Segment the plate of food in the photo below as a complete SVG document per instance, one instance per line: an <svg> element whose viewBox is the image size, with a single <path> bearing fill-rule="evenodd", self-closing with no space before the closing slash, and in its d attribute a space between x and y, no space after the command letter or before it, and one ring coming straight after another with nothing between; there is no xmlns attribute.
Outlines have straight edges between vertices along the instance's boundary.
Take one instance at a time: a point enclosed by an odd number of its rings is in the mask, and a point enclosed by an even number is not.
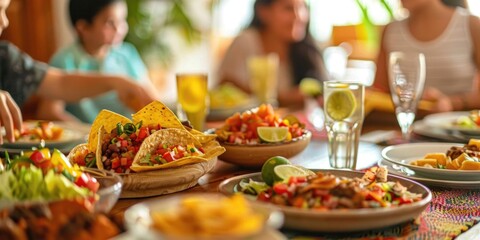
<svg viewBox="0 0 480 240"><path fill-rule="evenodd" d="M16 129L14 134L16 141L12 143L5 141L0 147L8 149L29 149L43 145L49 148L60 148L71 147L85 141L85 139L88 134L88 127L86 124L76 123L57 122L47 121L28 121L23 123L23 132L21 133Z"/></svg>
<svg viewBox="0 0 480 240"><path fill-rule="evenodd" d="M195 186L199 178L211 170L215 165L217 157L226 150L215 140L216 135L202 133L182 124L176 117L173 112L160 102L156 101L148 105L133 115L131 120L125 117L107 110L101 111L93 123L87 143L76 146L70 153L68 157L72 163L76 163L82 166L101 169L118 173L122 176L124 183L121 198L145 197L166 194L183 190Z"/></svg>
<svg viewBox="0 0 480 240"><path fill-rule="evenodd" d="M231 84L226 83L221 85L209 92L210 102L210 107L208 117L209 120L223 120L227 118L237 112L241 112L247 110L256 106L257 102L246 93L240 89Z"/></svg>
<svg viewBox="0 0 480 240"><path fill-rule="evenodd" d="M220 191L228 195L238 192L243 192L253 201L266 207L277 206L285 215L284 227L297 230L324 232L348 232L370 230L389 226L412 220L420 215L432 198L430 190L423 185L399 176L388 175L385 168L373 168L365 173L361 172L341 170L313 170L301 172L301 168L291 165L280 165L274 167L276 175L289 176L269 185L264 180L264 172L249 174L233 177L222 182L219 187ZM285 170L295 168L296 170Z"/></svg>
<svg viewBox="0 0 480 240"><path fill-rule="evenodd" d="M387 147L382 150L382 157L391 163L405 167L415 171L415 174L434 179L452 180L459 181L469 181L480 180L480 162L478 158L480 154L479 148L480 144L480 140L475 139L471 139L468 144L454 143L413 143L396 145Z"/></svg>
<svg viewBox="0 0 480 240"><path fill-rule="evenodd" d="M221 194L203 194L182 194L157 200L144 202L133 206L125 212L125 220L128 231L133 234L130 235L144 237L140 239L264 239L286 239L282 235L275 230L281 227L283 223L283 214L277 210L258 207L248 202L242 194L227 197Z"/></svg>
<svg viewBox="0 0 480 240"><path fill-rule="evenodd" d="M471 111L465 111L449 112L432 114L425 117L423 120L426 124L430 126L452 131L458 131L464 134L469 135L480 136L480 110L473 110Z"/></svg>
<svg viewBox="0 0 480 240"><path fill-rule="evenodd" d="M305 125L298 120L295 116L291 115L282 118L275 113L272 106L264 104L256 108L241 113L237 113L225 120L224 125L219 128L207 130L207 133L215 133L219 142L227 151L218 157L223 161L247 167L261 167L268 158L275 156L291 157L303 151L309 144L312 134L311 132L305 129Z"/></svg>
<svg viewBox="0 0 480 240"><path fill-rule="evenodd" d="M428 186L437 187L457 189L480 189L480 180L467 181L455 180L446 180L429 178L415 173L415 171L403 166L395 164L385 160L380 160L378 163L379 166L383 166L387 168L390 173L397 175L419 182Z"/></svg>

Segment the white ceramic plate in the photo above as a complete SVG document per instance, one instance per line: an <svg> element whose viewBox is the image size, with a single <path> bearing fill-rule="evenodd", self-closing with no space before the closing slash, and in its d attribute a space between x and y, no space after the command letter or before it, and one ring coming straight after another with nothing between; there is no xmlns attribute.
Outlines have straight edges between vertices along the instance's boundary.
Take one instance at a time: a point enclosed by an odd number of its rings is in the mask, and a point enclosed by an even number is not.
<svg viewBox="0 0 480 240"><path fill-rule="evenodd" d="M410 162L423 158L428 153L445 153L453 146L462 146L465 144L457 143L410 143L408 144L403 144L390 146L383 149L381 154L384 159L394 164L403 166L415 171L416 175L421 175L428 178L459 181L465 181L480 180L480 170L455 170L431 168L410 165Z"/></svg>
<svg viewBox="0 0 480 240"><path fill-rule="evenodd" d="M422 120L418 120L420 121L415 121L413 125L413 132L417 134L431 138L442 140L450 142L461 142L466 143L471 139L470 135L461 134L463 133L456 131L449 131L444 129L433 127L427 124Z"/></svg>
<svg viewBox="0 0 480 240"><path fill-rule="evenodd" d="M478 127L472 128L468 128L460 126L457 126L453 124L459 117L464 116L468 116L471 114L467 111L462 111L458 112L449 112L432 114L425 117L423 120L427 125L434 127L452 131L459 131L465 134L476 136L480 136L480 128Z"/></svg>
<svg viewBox="0 0 480 240"><path fill-rule="evenodd" d="M54 125L58 126L64 129L61 139L57 140L45 141L45 147L51 148L55 148L64 149L86 141L86 138L89 132L90 126L86 124L76 123L58 122L54 122ZM32 141L28 141L23 140L12 143L8 142L4 142L4 144L0 145L1 148L10 149L30 149L33 147L38 147L40 144L40 140ZM37 123L33 121L31 122L25 122L24 124L29 127L33 126Z"/></svg>
<svg viewBox="0 0 480 240"><path fill-rule="evenodd" d="M277 206L285 215L285 222L284 227L299 230L329 232L346 232L361 231L386 227L408 221L417 217L425 208L431 200L432 196L431 192L423 185L399 176L389 175L387 181L398 181L410 191L414 193L418 193L423 195L423 199L417 202L392 208L361 209L343 210L317 211L285 206ZM218 188L222 193L229 194L235 193L237 184L244 179L252 179L256 181L263 181L260 173L255 173L238 176L223 181ZM353 177L361 177L364 173L355 171L337 170L312 170L315 171L329 172L338 176ZM268 203L258 202L258 204L268 207L273 205Z"/></svg>
<svg viewBox="0 0 480 240"><path fill-rule="evenodd" d="M424 184L428 186L441 187L447 188L462 189L480 189L480 181L459 181L449 180L433 179L424 177L415 173L415 171L397 164L393 164L385 160L380 160L378 164L380 166L384 166L388 168L389 174L393 174L401 176Z"/></svg>
<svg viewBox="0 0 480 240"><path fill-rule="evenodd" d="M212 201L218 201L226 196L216 193L201 193L195 194L180 194L155 200L148 201L134 205L127 210L124 215L125 222L128 232L135 236L142 237L139 239L179 239L163 235L159 232L152 229L153 221L151 217L151 212L163 212L178 209L181 200L185 198L192 197L206 198ZM263 227L259 233L252 236L244 236L240 237L236 236L214 236L207 239L284 239L282 235L276 234L279 232L271 230L280 228L282 226L284 218L281 212L273 208L263 208L256 205L258 204L250 204L250 208L257 213L260 213L265 219ZM184 236L186 237L181 239L206 239L199 236Z"/></svg>

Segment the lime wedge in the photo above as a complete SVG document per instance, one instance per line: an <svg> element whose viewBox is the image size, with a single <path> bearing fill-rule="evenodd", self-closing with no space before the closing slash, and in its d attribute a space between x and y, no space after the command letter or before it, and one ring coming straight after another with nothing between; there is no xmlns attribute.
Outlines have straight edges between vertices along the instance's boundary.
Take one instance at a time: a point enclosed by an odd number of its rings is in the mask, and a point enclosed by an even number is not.
<svg viewBox="0 0 480 240"><path fill-rule="evenodd" d="M312 175L313 176L317 174L313 171L309 169L302 166L296 165L298 167L305 171L308 175Z"/></svg>
<svg viewBox="0 0 480 240"><path fill-rule="evenodd" d="M280 142L284 141L287 138L288 134L288 128L284 127L258 127L257 130L258 135L261 140L271 143Z"/></svg>
<svg viewBox="0 0 480 240"><path fill-rule="evenodd" d="M293 165L278 165L280 166L276 166L273 170L274 174L274 180L277 181L287 181L293 176L308 176L311 174L310 173L297 166Z"/></svg>
<svg viewBox="0 0 480 240"><path fill-rule="evenodd" d="M311 78L305 78L301 80L299 87L300 91L304 94L308 96L312 96L314 97L322 94L322 86L318 80Z"/></svg>
<svg viewBox="0 0 480 240"><path fill-rule="evenodd" d="M354 95L352 91L348 89L344 89L340 90L336 90L330 94L326 101L326 111L330 118L334 120L339 121L343 120L351 116L355 112L356 104L356 100Z"/></svg>
<svg viewBox="0 0 480 240"><path fill-rule="evenodd" d="M269 159L263 164L261 174L262 172L262 177L265 183L270 186L273 186L274 180L274 171L273 171L276 166L283 165L289 165L291 164L289 160L283 157L279 156L276 156Z"/></svg>

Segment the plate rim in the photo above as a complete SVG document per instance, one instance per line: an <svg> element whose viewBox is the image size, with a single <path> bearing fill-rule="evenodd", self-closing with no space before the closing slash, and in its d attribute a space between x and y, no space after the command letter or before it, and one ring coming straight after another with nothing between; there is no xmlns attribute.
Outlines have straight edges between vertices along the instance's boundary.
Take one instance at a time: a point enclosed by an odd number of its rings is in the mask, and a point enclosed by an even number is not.
<svg viewBox="0 0 480 240"><path fill-rule="evenodd" d="M49 121L56 125L61 127L64 131L76 136L72 138L65 140L45 140L45 147L49 147L60 148L82 142L87 138L88 132L80 129L81 128L86 128L88 124L84 123L73 123L58 121ZM33 147L38 147L41 142L22 142L17 141L12 143L8 142L4 142L0 147L8 149L29 149ZM23 124L34 124L42 120L28 120L23 122ZM73 125L78 125L78 129L73 127Z"/></svg>

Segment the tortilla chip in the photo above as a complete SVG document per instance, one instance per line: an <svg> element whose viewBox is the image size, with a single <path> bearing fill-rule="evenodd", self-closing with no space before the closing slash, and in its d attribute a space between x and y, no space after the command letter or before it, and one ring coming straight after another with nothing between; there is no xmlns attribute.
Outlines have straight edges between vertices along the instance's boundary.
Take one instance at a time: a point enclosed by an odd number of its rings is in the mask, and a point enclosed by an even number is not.
<svg viewBox="0 0 480 240"><path fill-rule="evenodd" d="M148 154L152 154L157 149L159 145L167 144L168 145L181 145L194 144L196 139L186 130L172 128L168 129L163 129L156 132L149 136L143 143L134 159L131 169L136 172L148 171L160 169L179 167L185 165L207 161L223 153L226 150L215 141L208 145L202 146L205 150L205 154L201 156L186 157L164 164L149 166L144 166L139 164L140 159L144 158Z"/></svg>
<svg viewBox="0 0 480 240"><path fill-rule="evenodd" d="M106 132L109 132L116 127L118 123L126 124L127 123L131 123L132 121L124 116L108 110L104 109L98 114L91 127L87 144L88 144L88 149L92 152L96 152L98 145L99 134L99 130L102 126Z"/></svg>
<svg viewBox="0 0 480 240"><path fill-rule="evenodd" d="M136 113L132 115L133 122L137 123L138 122L143 121L143 125L155 124L159 124L163 128L169 128L186 129L181 122L171 110L166 106L162 103L158 101L154 101L146 106Z"/></svg>

